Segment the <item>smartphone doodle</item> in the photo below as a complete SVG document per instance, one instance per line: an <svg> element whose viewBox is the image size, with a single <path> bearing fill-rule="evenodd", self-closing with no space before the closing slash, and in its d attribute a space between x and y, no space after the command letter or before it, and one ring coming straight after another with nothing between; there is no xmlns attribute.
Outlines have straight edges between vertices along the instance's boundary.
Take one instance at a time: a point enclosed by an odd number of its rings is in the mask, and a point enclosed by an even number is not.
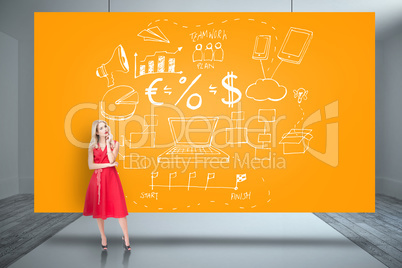
<svg viewBox="0 0 402 268"><path fill-rule="evenodd" d="M269 35L258 35L255 40L255 42L253 54L252 58L256 60L265 60L268 58L270 45L271 41L271 36Z"/></svg>

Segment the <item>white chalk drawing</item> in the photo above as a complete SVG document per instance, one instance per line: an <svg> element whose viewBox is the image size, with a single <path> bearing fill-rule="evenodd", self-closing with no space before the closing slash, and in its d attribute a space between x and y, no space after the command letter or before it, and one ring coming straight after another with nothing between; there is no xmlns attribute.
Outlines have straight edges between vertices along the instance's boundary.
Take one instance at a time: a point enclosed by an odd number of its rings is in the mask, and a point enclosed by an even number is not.
<svg viewBox="0 0 402 268"><path fill-rule="evenodd" d="M209 146L193 140L187 140L183 142L176 138L175 127L171 124L170 119L176 118L168 118L171 132L176 145L158 156L158 162L164 162L177 161L171 159L181 154L188 157L190 154L191 163L197 163L193 156L197 154L196 150L205 148L214 149L218 151L223 162L229 162L229 158L227 154L210 145L217 123L217 119L211 132L209 134ZM165 55L160 55L156 51L155 54L146 57L139 66L139 74L137 77L137 62L135 59L135 78L147 74L170 73L183 73L181 72L176 72L176 59L173 57L170 58ZM307 129L301 130L295 128L282 136L284 148L284 152L293 153L304 153L308 148L308 143L313 136L304 135L304 132L312 131ZM193 62L198 61L202 61L211 62L218 61L222 62L224 58L224 53L221 42L217 43L199 44L199 49L196 48L193 54ZM220 188L237 189L237 184L246 180L248 174L236 174L236 187L208 187L209 180L215 178L215 173L208 173L206 184L202 186L190 185L196 184L199 180L195 171L188 173L188 185L176 185L172 184L172 180L178 176L178 172L169 173L169 190L174 187L187 187L188 190L193 187L202 188L206 190L208 188ZM291 52L291 44L294 44L294 34L302 29L293 28L298 30L288 35L277 56L282 60L277 67L284 61L300 65L312 37L312 32L306 48L303 47L301 55L294 55L284 59L284 55ZM226 101L223 97L222 102L232 109L234 104L240 101L242 92L233 86L233 80L237 78L232 72L227 74L222 80L223 87L228 90L229 96ZM268 59L271 42L271 36L267 35L260 35L256 37L252 58L260 61L262 67L262 60ZM282 86L272 78L266 78L264 68L263 69L264 79L258 79L264 82L276 82L276 87L284 90L278 94L269 92L268 97L251 94L247 96L247 92L252 85L247 88L246 93L247 97L257 101L279 101L286 97L287 91L286 87ZM255 154L256 158L266 158L266 154L271 152L271 134L266 132L266 125L264 125L264 133L258 135L258 142L262 147L255 147ZM153 27L144 30L138 35L146 41L161 42L169 43L169 41L158 27ZM235 131L236 130L240 132L241 136L245 136L245 141L240 138L240 143L248 143L247 138L247 128L241 128L241 120L244 120L244 112L234 112L230 115L236 126L227 130ZM258 121L267 123L275 122L276 114L276 109L258 109L259 116ZM291 136L294 134L299 134L300 130L305 137L303 143L307 142L307 149L304 145L304 152L299 148L294 149L289 146ZM192 110L200 108L202 104L201 94L195 93L187 96L187 107ZM158 105L164 104L154 100L157 90L154 86L157 82L162 81L162 77L153 81L149 87L144 90L151 104ZM293 90L294 96L300 105L302 100L307 100L307 91L301 96L299 91ZM181 101L201 75L200 74L183 93L177 101L176 105ZM130 144L132 141L132 134L156 133L149 129L150 124L142 133L130 133ZM152 186L154 190L154 178L161 179L158 172L151 172ZM148 168L146 164L135 164L131 169L141 169ZM124 156L125 164L132 162L133 155ZM201 152L201 162L208 162L205 152ZM171 95L172 89L165 86L162 92ZM106 76L100 76L97 71L98 77L106 77L114 83L112 73ZM216 95L217 91L211 84L209 92ZM170 151L170 160L166 160L166 154ZM145 157L134 153L134 157L140 158ZM155 135L150 138L155 143ZM184 123L178 119L180 125ZM212 181L213 185L217 180L216 179ZM274 34L272 38L278 39ZM184 122L185 128L189 126ZM198 104L193 102L198 99ZM276 46L274 51L271 54L276 52ZM272 117L268 116L273 112ZM198 50L198 55L194 54ZM134 57L138 57L137 52ZM181 118L186 120L191 118ZM138 95L136 92L137 98L138 105ZM233 94L236 93L237 99ZM188 26L182 26L184 29ZM285 137L289 139L284 141ZM253 85L257 85L258 81ZM112 61L113 56L109 61ZM267 22L260 22L265 24ZM293 130L294 133L290 135Z"/></svg>
<svg viewBox="0 0 402 268"><path fill-rule="evenodd" d="M281 60L275 69L271 76L271 79L275 74L282 62L286 62L296 64L300 64L305 54L313 36L313 32L308 30L292 27L291 27L288 32L282 45L279 51L277 57Z"/></svg>
<svg viewBox="0 0 402 268"><path fill-rule="evenodd" d="M105 118L118 121L125 120L131 117L135 112L139 99L138 93L131 87L127 85L119 85L107 91L102 98L100 107L101 113Z"/></svg>
<svg viewBox="0 0 402 268"><path fill-rule="evenodd" d="M151 183L152 190L155 188L153 187L154 185L154 179L158 177L159 173L158 175L158 172L153 172L151 173L151 177L152 185Z"/></svg>
<svg viewBox="0 0 402 268"><path fill-rule="evenodd" d="M229 108L233 108L233 104L238 103L241 99L242 95L241 91L233 86L233 79L237 79L237 76L232 73L234 72L229 73L229 71L226 76L222 79L222 85L224 88L228 90L228 98L227 102L224 97L220 100L225 104L227 104ZM236 100L234 100L234 92L237 96Z"/></svg>
<svg viewBox="0 0 402 268"><path fill-rule="evenodd" d="M188 185L188 189L189 191L190 187L191 178L196 178L196 171L193 171L195 172L189 173Z"/></svg>
<svg viewBox="0 0 402 268"><path fill-rule="evenodd" d="M255 149L255 155L254 159L259 160L270 160L271 158L271 134L269 133L263 133L258 135L258 142L262 144L260 147L254 147Z"/></svg>
<svg viewBox="0 0 402 268"><path fill-rule="evenodd" d="M282 45L279 51L278 56L281 60L286 62L296 64L300 64L308 48L313 37L313 32L308 30L292 27L288 31L288 32Z"/></svg>
<svg viewBox="0 0 402 268"><path fill-rule="evenodd" d="M202 61L215 62L213 61L223 62L224 58L224 51L222 47L222 42L218 42L213 45L212 43L208 43L205 47L204 52L202 49L203 47L201 43L196 44L195 49L192 54L192 61L195 62L204 62Z"/></svg>
<svg viewBox="0 0 402 268"><path fill-rule="evenodd" d="M163 33L158 26L157 26L142 30L137 36L142 37L144 41L162 42L166 43L170 43L170 42L166 36Z"/></svg>
<svg viewBox="0 0 402 268"><path fill-rule="evenodd" d="M202 61L203 59L203 53L201 49L202 49L202 44L197 44L195 47L195 49L192 55L192 59L194 63L195 62Z"/></svg>
<svg viewBox="0 0 402 268"><path fill-rule="evenodd" d="M175 104L177 107L177 105L180 101L190 89L198 80L201 76L201 74L199 74L191 83L180 97ZM182 77L181 79L180 77L179 83L183 84L184 83L186 82L186 77ZM200 95L196 94L198 95L200 99L200 103L202 103L202 99ZM189 103L188 101L187 103Z"/></svg>
<svg viewBox="0 0 402 268"><path fill-rule="evenodd" d="M296 64L300 64L305 54L313 36L313 32L308 30L291 27L288 32L282 45L279 51L277 57L281 60L275 69L270 78L272 79L282 62L286 62ZM276 46L274 50L276 52ZM275 36L275 37L277 41L277 37ZM271 64L273 60L272 58ZM265 79L265 72L264 77Z"/></svg>
<svg viewBox="0 0 402 268"><path fill-rule="evenodd" d="M236 177L236 181L238 182L242 182L246 180L247 178L247 174L237 174Z"/></svg>
<svg viewBox="0 0 402 268"><path fill-rule="evenodd" d="M310 133L313 131L310 129L291 129L289 132L284 134L279 144L283 144L283 153L286 154L304 154L309 147L309 142L313 137Z"/></svg>
<svg viewBox="0 0 402 268"><path fill-rule="evenodd" d="M168 88L167 85L166 85L163 90L164 90L164 93L167 94L171 95L172 91L170 91L171 89L172 88Z"/></svg>
<svg viewBox="0 0 402 268"><path fill-rule="evenodd" d="M154 88L153 86L158 82L163 81L163 78L158 78L151 82L151 83L149 87L145 89L145 95L147 95L150 102L151 103L154 105L155 105L159 106L165 104L162 102L158 102L154 101L152 96L155 95L156 95L158 88Z"/></svg>
<svg viewBox="0 0 402 268"><path fill-rule="evenodd" d="M245 119L245 115L244 111L240 111L238 112L232 112L231 115L231 120L235 122L235 128L227 128L225 129L226 133L226 142L229 144L235 144L248 143L248 141L247 128L244 128L240 127L241 121Z"/></svg>
<svg viewBox="0 0 402 268"><path fill-rule="evenodd" d="M118 72L127 73L129 70L129 66L127 58L125 51L122 46L123 45L120 45L115 48L111 57L108 62L105 63L98 67L96 71L96 75L100 78L102 78L106 77L106 78L108 82L108 87L110 87L114 85L114 80L113 73Z"/></svg>
<svg viewBox="0 0 402 268"><path fill-rule="evenodd" d="M184 179L189 178L189 183L184 182L180 184L187 184L182 186L178 185L174 185L175 180L172 180L169 184L169 190L174 187L176 186L181 187L187 187L187 191L189 188L196 187L198 187L192 184L200 184L204 186L200 186L203 190L215 185L219 180L215 178L215 173L208 174L207 183L208 184L204 184L204 180L203 181L202 183L199 183L200 179L200 173L196 174L194 172L194 175L187 172L188 173L184 176L179 175L174 173L168 177L171 179L173 179L173 177L180 176ZM212 64L213 66L213 63L218 61L217 45L216 43L214 48L212 48L213 52L212 61L208 61L209 57L210 59L210 53L209 56L207 54L207 59L204 63ZM153 60L153 65L151 69L152 69L153 73L157 73L159 68L160 72L159 59L157 58ZM185 97L180 97L189 100L190 97L193 97L191 103L191 104L196 105L196 100L201 98L196 98L199 97L195 95L193 96L190 94L193 93L189 91L185 94L190 93ZM246 180L246 176L241 176L244 174L237 174L236 179L236 184L240 181L244 181L245 178ZM206 50L208 41L199 45L201 45L200 51L203 52ZM257 140L261 143L266 142L267 137L263 136L259 136ZM180 25L179 23L171 21L171 22L181 28L191 28L188 26ZM211 88L209 92L215 95L216 95L217 91L215 86L215 88ZM241 128L240 121L235 120L235 124L236 128ZM239 19L234 19L226 20L222 21L222 24L227 22L230 21L238 21L241 19L237 18ZM171 89L164 89L163 92L170 95ZM161 20L155 20L155 22L160 21L164 21L164 23L171 20L165 19L164 20L160 19ZM273 35L272 33L272 39L274 40L278 40L274 33ZM149 70L149 65L145 63L145 70ZM256 22L258 21L253 19L249 19L248 20L253 22L251 23L258 23ZM245 94L244 93L243 88L244 87L236 86L241 89L241 93ZM212 23L208 23L208 25L216 24L216 25L220 23L218 22L214 22L216 23L210 22ZM277 53L277 51L272 48L271 54L273 53ZM159 208L157 209L162 210L167 211L165 210L169 208L163 207L165 208ZM236 99L236 96L233 97L233 92L232 95L229 99ZM266 25L269 23L265 22L258 22ZM168 61L167 57L165 58L165 65ZM202 91L198 91L196 92L202 95ZM152 22L150 23L149 23L148 27L151 27ZM157 99L159 95L156 95L156 98L154 94L154 98ZM196 175L197 175L196 180L192 177ZM176 205L172 210L176 210L177 209ZM160 180L162 176L158 176L158 180ZM233 120L234 119L236 115L232 115ZM254 205L250 207L252 208L257 207ZM239 118L240 118L241 114L238 114ZM229 187L226 189L234 189ZM239 208L243 209L246 207L241 207ZM277 30L273 27L272 28L273 30ZM212 182L208 180L213 179ZM210 202L216 202L212 200L211 200ZM200 202L198 202L198 207L200 204ZM227 203L225 203L225 205L230 205ZM189 207L190 207L188 203L187 209ZM205 61L202 58L201 61ZM261 64L261 62L263 60L259 60ZM200 26L199 24L195 27ZM266 78L265 75L264 73L264 78ZM225 99L228 100L227 96ZM205 174L205 176L203 179L207 176ZM205 68L200 68L203 69L207 69ZM174 90L176 91L176 87ZM193 169L191 173L194 171ZM219 179L219 174L218 176L217 176ZM197 204L194 205L197 206ZM221 93L223 92L218 92ZM206 105L205 103L204 106ZM166 178L167 180L167 175Z"/></svg>
<svg viewBox="0 0 402 268"><path fill-rule="evenodd" d="M212 61L213 59L213 57L214 53L212 47L213 49L212 43L208 43L206 46L205 50L204 51L204 61Z"/></svg>
<svg viewBox="0 0 402 268"><path fill-rule="evenodd" d="M259 35L257 36L256 36L254 48L252 58L256 60L267 60L269 55L269 51L271 42L271 36L269 35Z"/></svg>
<svg viewBox="0 0 402 268"><path fill-rule="evenodd" d="M217 42L216 44L215 42L214 48L215 46L214 55L214 61L217 61L222 62L224 58L224 51L223 51L221 42Z"/></svg>
<svg viewBox="0 0 402 268"><path fill-rule="evenodd" d="M195 110L201 107L202 103L202 97L197 93L193 93L193 94L189 96L187 100L187 104L186 104L189 109L194 110ZM196 105L192 105L190 102L193 97L198 97L198 103Z"/></svg>
<svg viewBox="0 0 402 268"><path fill-rule="evenodd" d="M219 149L214 147L211 145L214 133L219 117L196 117L186 118L174 117L172 118L168 118L170 129L175 145L160 155L159 155L157 159L159 163L180 162L185 161L189 163L201 163L215 161L213 162L228 163L229 161L229 156L224 152ZM193 131L196 129L201 131Z"/></svg>
<svg viewBox="0 0 402 268"><path fill-rule="evenodd" d="M297 98L299 108L302 113L302 115L300 119L294 124L294 128L296 129L298 124L303 121L305 114L304 110L301 106L302 99L303 100L307 100L307 98L308 90L307 90L303 88L299 88L298 90L293 90L294 96L294 98Z"/></svg>
<svg viewBox="0 0 402 268"><path fill-rule="evenodd" d="M270 160L271 158L271 144L272 138L270 133L267 133L267 125L268 123L272 123L276 121L276 109L259 109L258 112L258 122L263 122L264 124L264 132L258 135L258 143L262 144L260 145L262 146L254 146L255 150L255 155L254 159L259 160Z"/></svg>
<svg viewBox="0 0 402 268"><path fill-rule="evenodd" d="M130 135L129 149L142 148L155 148L156 131L154 131L154 127L158 126L158 120L157 115L145 115L144 118L144 123L145 129L141 132L131 132Z"/></svg>
<svg viewBox="0 0 402 268"><path fill-rule="evenodd" d="M169 190L170 192L171 184L171 180L172 178L176 178L177 176L177 172L172 172L174 173L169 173Z"/></svg>
<svg viewBox="0 0 402 268"><path fill-rule="evenodd" d="M300 104L304 98L304 100L308 100L307 99L308 90L307 90L303 88L299 88L298 90L293 90L294 95L295 96L293 97L298 99L298 103Z"/></svg>
<svg viewBox="0 0 402 268"><path fill-rule="evenodd" d="M261 68L263 73L264 79L266 78L264 67L262 61L263 60L267 60L269 55L269 51L271 42L271 36L269 35L260 35L256 36L254 48L252 58L260 61Z"/></svg>
<svg viewBox="0 0 402 268"><path fill-rule="evenodd" d="M178 47L176 51L174 52L160 51L156 51L154 54L145 56L144 60L140 61L141 62L146 62L148 58L154 59L157 55L161 54L174 55L181 51L183 47Z"/></svg>
<svg viewBox="0 0 402 268"><path fill-rule="evenodd" d="M207 180L205 187L205 190L207 190L208 186L209 180L215 178L215 173L208 173Z"/></svg>
<svg viewBox="0 0 402 268"><path fill-rule="evenodd" d="M212 87L212 83L209 87L210 91L209 89L209 92L214 94L215 96L217 92L216 88L218 88L213 86Z"/></svg>
<svg viewBox="0 0 402 268"><path fill-rule="evenodd" d="M267 78L265 79L259 79L254 83L248 86L245 93L247 97L256 101L264 101L268 100L276 102L282 100L287 94L287 90L285 86L281 85L275 80L271 78Z"/></svg>
<svg viewBox="0 0 402 268"><path fill-rule="evenodd" d="M145 56L144 60L137 62L138 53L134 54L135 63L134 66L134 79L144 75L153 74L167 73L174 74L182 74L182 71L176 72L176 61L175 54L181 51L183 47L178 47L178 49L174 52L160 51L156 51L154 54ZM139 63L139 73L136 71Z"/></svg>
<svg viewBox="0 0 402 268"><path fill-rule="evenodd" d="M154 173L151 173L151 185L150 185L152 190L156 187L162 187L169 188L169 190L172 188L186 188L190 191L190 188L200 188L205 190L210 189L225 189L238 190L238 184L246 180L247 178L247 174L236 174L236 179L235 186L210 186L208 181L214 178L215 178L215 173L208 173L206 182L205 186L203 185L191 185L191 179L197 178L196 177L196 171L188 173L188 181L187 185L176 185L172 184L172 179L177 177L177 172L175 172L169 173L169 184L167 185L161 184L155 185L154 182L154 178L158 177L158 172Z"/></svg>

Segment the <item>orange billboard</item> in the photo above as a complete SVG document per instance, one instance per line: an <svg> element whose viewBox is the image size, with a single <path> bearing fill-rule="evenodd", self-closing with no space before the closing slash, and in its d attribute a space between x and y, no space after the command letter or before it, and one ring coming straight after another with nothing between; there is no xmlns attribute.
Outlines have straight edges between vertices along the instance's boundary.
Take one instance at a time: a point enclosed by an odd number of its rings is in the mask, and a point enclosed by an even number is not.
<svg viewBox="0 0 402 268"><path fill-rule="evenodd" d="M375 42L374 13L35 13L35 212L82 212L87 187L94 170L88 169L88 150L93 120L104 120L109 126L114 139L118 144L117 168L129 212L375 212Z"/></svg>

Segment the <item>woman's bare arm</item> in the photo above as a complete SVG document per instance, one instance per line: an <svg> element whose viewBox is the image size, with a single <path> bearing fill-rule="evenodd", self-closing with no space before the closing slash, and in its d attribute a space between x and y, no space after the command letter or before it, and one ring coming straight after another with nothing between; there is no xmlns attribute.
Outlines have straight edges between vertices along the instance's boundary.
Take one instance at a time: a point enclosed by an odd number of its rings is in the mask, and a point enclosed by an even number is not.
<svg viewBox="0 0 402 268"><path fill-rule="evenodd" d="M103 168L115 166L116 164L112 162L113 163L94 163L93 160L93 149L89 149L88 152L88 165L90 170Z"/></svg>
<svg viewBox="0 0 402 268"><path fill-rule="evenodd" d="M119 143L117 140L114 146L113 152L112 152L114 157L114 161L116 161L117 158L118 160L117 156L118 158L119 148Z"/></svg>
<svg viewBox="0 0 402 268"><path fill-rule="evenodd" d="M115 156L114 151L116 150L116 146L118 150L118 143L117 141L115 145L114 143L114 149L112 152L111 147L112 146L107 146L107 155L110 163L111 163L115 162L116 158L116 154ZM115 141L111 141L109 144L114 142Z"/></svg>

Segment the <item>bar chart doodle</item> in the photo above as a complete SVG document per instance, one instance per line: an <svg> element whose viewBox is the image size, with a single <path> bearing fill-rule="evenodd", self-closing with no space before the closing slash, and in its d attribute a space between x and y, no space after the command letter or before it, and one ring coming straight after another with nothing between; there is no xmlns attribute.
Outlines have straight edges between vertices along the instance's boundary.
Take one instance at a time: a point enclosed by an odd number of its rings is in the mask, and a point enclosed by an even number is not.
<svg viewBox="0 0 402 268"><path fill-rule="evenodd" d="M153 55L148 55L141 61L137 62L138 53L137 52L134 54L135 62L134 79L144 75L151 74L165 73L176 74L182 74L182 71L176 72L176 59L175 54L181 51L183 47L178 47L178 49L174 52L160 51L156 51ZM137 69L139 63L139 74Z"/></svg>

